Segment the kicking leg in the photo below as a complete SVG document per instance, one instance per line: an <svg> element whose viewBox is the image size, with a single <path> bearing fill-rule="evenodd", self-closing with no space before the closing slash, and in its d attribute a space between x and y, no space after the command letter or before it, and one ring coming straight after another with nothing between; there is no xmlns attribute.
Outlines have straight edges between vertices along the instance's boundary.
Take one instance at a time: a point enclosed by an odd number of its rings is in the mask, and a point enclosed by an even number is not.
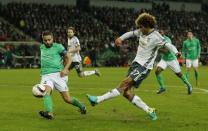
<svg viewBox="0 0 208 131"><path fill-rule="evenodd" d="M118 96L127 88L131 86L132 86L133 82L133 79L131 77L127 77L126 79L122 81L120 85L119 84L118 88L115 88L108 92L100 96L95 96L87 95L88 98L92 106L93 106L99 103L112 98Z"/></svg>

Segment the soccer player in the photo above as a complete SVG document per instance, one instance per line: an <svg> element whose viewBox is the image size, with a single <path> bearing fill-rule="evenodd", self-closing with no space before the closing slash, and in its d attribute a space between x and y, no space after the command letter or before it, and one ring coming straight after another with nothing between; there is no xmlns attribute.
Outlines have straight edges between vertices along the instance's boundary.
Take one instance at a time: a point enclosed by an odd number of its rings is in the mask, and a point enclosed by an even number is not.
<svg viewBox="0 0 208 131"><path fill-rule="evenodd" d="M75 31L74 27L68 27L67 29L68 45L68 51L71 55L72 59L72 63L70 67L69 68L70 71L71 69L75 68L77 73L79 77L84 77L92 75L96 75L99 76L101 75L98 69L97 69L90 71L82 71L82 65L81 61L82 61L79 51L80 52L81 49L80 44L78 39L75 35Z"/></svg>
<svg viewBox="0 0 208 131"><path fill-rule="evenodd" d="M68 92L68 88L67 84L68 78L68 69L71 63L71 57L70 55L61 44L60 44L53 42L53 34L49 31L44 31L42 35L43 43L40 47L41 55L41 84L45 86L46 88L46 93L43 97L44 104L45 108L45 111L40 111L39 114L43 117L48 119L52 119L54 118L53 111L53 107L51 95L52 91L54 88L59 91L59 92L63 99L66 103L71 104L79 108L82 114L86 114L86 109L85 105L81 104L75 97L71 97ZM63 64L63 56L66 61L65 66Z"/></svg>
<svg viewBox="0 0 208 131"><path fill-rule="evenodd" d="M170 68L186 85L188 90L188 94L191 94L192 92L192 86L187 79L181 72L181 69L179 63L178 63L176 55L171 51L168 50L164 48L162 48L158 51L161 51L161 59L159 63L157 65L155 72L156 77L158 82L160 86L160 88L158 92L156 93L159 94L166 91L166 90L163 79L161 73L163 71L168 67L170 67ZM167 42L172 43L169 37L166 36L164 30L160 29L162 30L159 31L160 33L164 38Z"/></svg>
<svg viewBox="0 0 208 131"><path fill-rule="evenodd" d="M121 95L122 93L124 97L137 107L142 109L149 115L150 119L155 120L157 119L156 112L155 114L155 109L150 107L144 102L142 100L139 96L135 95L132 90L132 86L138 88L141 83L148 75L153 67L153 64L157 55L158 51L158 49L162 47L166 47L171 50L173 50L174 53L178 53L177 49L169 43L164 40L163 38L154 28L156 25L156 21L155 17L147 13L143 13L138 16L138 17L135 22L136 25L138 29L133 31L128 32L124 34L115 40L115 44L119 45L120 44L125 40L132 37L139 37L139 45L138 47L136 56L131 65L128 71L128 74L126 78L119 84L117 88L115 88L108 92L100 96L93 96L88 94L87 96L92 106L109 99Z"/></svg>
<svg viewBox="0 0 208 131"><path fill-rule="evenodd" d="M201 50L200 41L195 37L194 37L192 32L190 31L188 31L187 36L188 37L184 42L183 40L182 53L182 57L185 58L186 62L186 76L188 80L190 75L191 74L189 74L191 66L195 67L194 68L195 74L196 86L198 86L198 63L200 56Z"/></svg>

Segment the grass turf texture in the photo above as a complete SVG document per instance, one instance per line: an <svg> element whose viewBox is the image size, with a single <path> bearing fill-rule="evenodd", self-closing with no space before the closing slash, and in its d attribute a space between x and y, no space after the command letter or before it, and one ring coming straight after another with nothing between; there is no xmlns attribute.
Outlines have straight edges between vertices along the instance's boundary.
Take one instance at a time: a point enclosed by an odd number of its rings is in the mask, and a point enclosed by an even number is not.
<svg viewBox="0 0 208 131"><path fill-rule="evenodd" d="M47 120L42 118L38 115L38 111L43 109L43 100L33 97L31 91L32 86L40 82L39 69L14 69L8 70L0 69L0 77L1 75L0 84L0 131L64 131L69 130L104 131L118 130L119 131L133 131L137 130L148 131L152 130L159 131L182 131L186 130L193 131L191 130L201 131L208 130L208 91L208 80L207 73L208 67L199 67L199 85L197 89L194 85L193 95L187 95L187 91L182 81L178 78L169 70L164 71L163 74L167 87L167 91L163 94L159 95L155 94L159 87L153 70L147 79L143 81L139 89L134 89L135 93L143 99L148 105L157 109L158 121L151 121L145 112L137 108L121 96L100 104L94 107L91 107L86 97L87 93L94 95L100 95L116 87L126 75L128 68L100 68L102 75L100 78L95 76L84 78L78 78L74 70L70 72L69 81L70 94L76 97L87 106L88 111L86 115L81 115L76 108L65 103L64 102L57 91L54 91L52 96L54 105L55 119L53 120ZM193 70L191 73L191 83L195 85ZM86 70L90 70L92 68L86 68ZM207 89L203 91L199 88Z"/></svg>

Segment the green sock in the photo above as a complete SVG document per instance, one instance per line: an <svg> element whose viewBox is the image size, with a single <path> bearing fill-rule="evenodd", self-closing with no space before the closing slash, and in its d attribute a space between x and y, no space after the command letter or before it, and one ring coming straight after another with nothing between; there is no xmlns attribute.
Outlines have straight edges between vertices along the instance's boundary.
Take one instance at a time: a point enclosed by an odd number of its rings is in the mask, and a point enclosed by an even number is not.
<svg viewBox="0 0 208 131"><path fill-rule="evenodd" d="M44 102L44 106L46 111L51 112L52 112L52 107L53 105L52 100L50 95L46 94L43 98Z"/></svg>
<svg viewBox="0 0 208 131"><path fill-rule="evenodd" d="M195 76L196 82L198 79L198 73L199 72L195 71Z"/></svg>
<svg viewBox="0 0 208 131"><path fill-rule="evenodd" d="M73 97L72 98L72 105L73 105L80 108L81 109L84 107L79 101L77 98Z"/></svg>
<svg viewBox="0 0 208 131"><path fill-rule="evenodd" d="M186 77L188 81L190 76L190 75L188 70L186 73Z"/></svg>
<svg viewBox="0 0 208 131"><path fill-rule="evenodd" d="M187 86L191 86L191 85L186 76L184 75L182 75L181 79Z"/></svg>
<svg viewBox="0 0 208 131"><path fill-rule="evenodd" d="M164 88L162 89L166 88L164 86L164 82L162 77L163 76L159 74L157 75L156 76L157 80L160 86L160 88Z"/></svg>

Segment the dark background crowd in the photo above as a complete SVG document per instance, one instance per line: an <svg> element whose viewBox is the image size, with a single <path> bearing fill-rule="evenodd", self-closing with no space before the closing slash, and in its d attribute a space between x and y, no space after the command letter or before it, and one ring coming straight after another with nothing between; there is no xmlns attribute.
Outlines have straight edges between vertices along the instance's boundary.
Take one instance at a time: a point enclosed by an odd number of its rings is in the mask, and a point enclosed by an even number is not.
<svg viewBox="0 0 208 131"><path fill-rule="evenodd" d="M126 41L121 47L116 47L114 43L115 38L128 31L136 29L134 22L138 15L143 12L148 12L156 16L158 23L158 28L162 28L166 30L167 34L172 40L180 52L182 46L182 42L186 39L186 32L191 29L195 36L201 41L202 53L201 60L202 64L208 64L208 59L206 54L208 53L208 15L205 11L198 12L172 11L167 3L160 4L152 3L152 10L143 9L139 10L122 8L108 7L91 7L87 9L79 8L75 6L63 5L59 5L19 3L9 3L5 5L0 4L0 12L2 18L0 20L0 41L28 41L28 38L14 29L13 26L19 30L32 37L36 41L41 42L41 33L45 30L51 30L54 34L56 42L60 42L66 46L67 42L66 29L69 26L74 26L76 30L76 34L80 41L82 50L81 53L83 57L88 56L90 57L94 66L127 66L135 55L137 50L138 42L137 38ZM5 44L0 48L4 48L6 53L0 53L0 58L2 63L7 65L9 64L5 62L8 54L10 54L10 61L12 61L12 54L20 56L33 56L34 54L39 55L38 44L32 45L24 43L17 46L10 44ZM10 67L14 66L14 63L10 62L9 65ZM24 64L26 68L28 66Z"/></svg>

